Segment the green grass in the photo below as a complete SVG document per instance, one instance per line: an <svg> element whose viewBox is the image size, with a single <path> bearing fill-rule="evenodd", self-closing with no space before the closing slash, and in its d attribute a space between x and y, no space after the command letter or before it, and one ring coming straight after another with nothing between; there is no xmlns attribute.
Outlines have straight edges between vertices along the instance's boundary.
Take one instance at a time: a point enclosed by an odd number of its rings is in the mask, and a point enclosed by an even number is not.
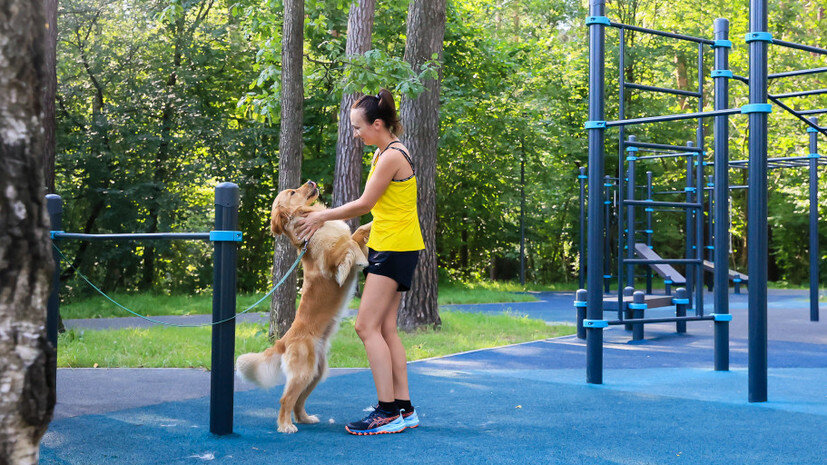
<svg viewBox="0 0 827 465"><path fill-rule="evenodd" d="M151 327L114 330L71 330L58 336L58 367L210 367L210 351L211 337L210 328ZM472 350L572 334L576 329L571 326L549 326L541 321L513 315L495 315L445 311L440 313L442 320L441 330L422 330L411 333L400 333L409 361ZM330 367L368 367L363 345L353 329L354 319L343 320L340 330L333 340L329 361ZM266 324L241 323L236 328L236 356L243 353L263 351L268 345Z"/></svg>
<svg viewBox="0 0 827 465"><path fill-rule="evenodd" d="M439 285L438 305L536 301L535 296L523 292L536 291L573 290L577 288L577 282L560 285L535 285L529 284L522 286L513 282L481 282L477 283L452 283ZM208 314L212 312L212 294L194 295L161 295L146 293L115 293L110 295L116 301L139 314L152 316L173 315ZM97 294L92 296L78 299L71 302L61 304L60 312L63 319L124 317L133 316ZM262 297L264 294L244 294L237 297L237 310L242 311ZM265 299L254 311L267 312L269 307L269 299ZM355 297L350 304L350 308L358 308L360 300Z"/></svg>

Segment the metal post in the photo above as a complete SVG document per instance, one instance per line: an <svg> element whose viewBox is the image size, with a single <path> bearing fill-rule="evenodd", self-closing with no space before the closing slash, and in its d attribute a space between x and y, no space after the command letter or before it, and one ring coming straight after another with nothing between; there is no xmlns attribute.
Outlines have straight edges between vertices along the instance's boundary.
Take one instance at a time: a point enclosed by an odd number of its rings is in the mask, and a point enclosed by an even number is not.
<svg viewBox="0 0 827 465"><path fill-rule="evenodd" d="M714 202L714 244L713 255L714 271L713 275L714 289L714 313L719 314L729 314L728 286L730 229L729 206L729 187L728 168L729 156L728 145L729 137L728 116L715 116L714 121L714 184L713 188ZM727 371L729 367L729 321L714 321L714 370L719 371ZM714 97L714 110L729 108L729 82L727 77L719 74L714 79L715 92ZM714 49L716 70L729 70L728 58L729 48L719 46ZM716 40L728 40L729 24L727 19L719 18L714 21L714 36Z"/></svg>
<svg viewBox="0 0 827 465"><path fill-rule="evenodd" d="M635 288L631 286L627 286L623 289L619 308L624 310L624 319L630 319L634 317L632 307L627 303L622 298L632 296L635 292ZM630 332L633 328L632 324L625 324L624 329Z"/></svg>
<svg viewBox="0 0 827 465"><path fill-rule="evenodd" d="M525 286L525 223L524 219L525 201L525 176L524 172L525 164L525 154L524 147L521 140L522 155L521 158L521 168L520 172L521 180L521 193L520 216L520 284Z"/></svg>
<svg viewBox="0 0 827 465"><path fill-rule="evenodd" d="M685 288L677 288L673 301L676 307L676 317L685 317L689 302L689 295ZM686 333L686 321L676 321L676 333Z"/></svg>
<svg viewBox="0 0 827 465"><path fill-rule="evenodd" d="M714 238L714 226L715 222L714 213L714 208L715 202L713 190L709 190L707 197L707 230L706 237L707 239L705 249L706 259L714 263L714 250L716 242ZM703 266L702 269L702 273L704 277L704 281L707 283L708 291L712 293L714 285L714 277L708 280L705 274L703 274ZM714 190L714 176L711 174L707 176L707 187L712 187ZM705 188L703 192L708 192Z"/></svg>
<svg viewBox="0 0 827 465"><path fill-rule="evenodd" d="M52 279L51 290L47 306L47 316L46 320L47 338L55 350L57 350L58 329L59 317L59 302L60 280L61 268L60 270L61 258L57 251L53 248L52 253L54 261L54 270ZM50 230L55 231L62 230L62 222L63 206L61 197L56 194L49 194L46 196L47 202L47 209L50 219ZM53 243L57 243L58 239L52 239Z"/></svg>
<svg viewBox="0 0 827 465"><path fill-rule="evenodd" d="M587 291L587 318L596 320L603 319L603 296L601 287L596 284L600 282L600 273L603 268L604 255L601 241L604 219L601 211L602 199L602 179L604 175L605 137L605 128L596 123L592 123L588 130L589 150L589 201L588 205L589 219L587 273L589 285ZM605 121L604 93L605 79L605 25L600 22L592 22L589 26L589 122L601 122ZM603 328L588 328L587 333L587 383L602 384L603 346ZM603 18L605 13L605 0L590 0L590 16Z"/></svg>
<svg viewBox="0 0 827 465"><path fill-rule="evenodd" d="M648 247L651 249L653 244L652 243L653 234L652 223L652 214L653 208L648 207L645 208L646 214L646 232L647 238L646 242ZM646 171L647 179L647 200L653 200L653 171ZM653 276L651 267L647 266L646 269L646 294L652 294L652 282Z"/></svg>
<svg viewBox="0 0 827 465"><path fill-rule="evenodd" d="M212 350L210 412L210 431L217 435L225 435L233 433L234 356L235 330L235 318L212 327ZM236 314L236 293L237 243L228 241L215 241L214 248L213 319L213 323L230 318ZM224 182L218 185L215 190L215 230L225 230L234 231L238 229L239 188L236 184Z"/></svg>
<svg viewBox="0 0 827 465"><path fill-rule="evenodd" d="M609 176L605 176L602 188L604 189L604 221L602 225L603 231L603 247L604 253L603 274L605 293L610 293L611 277L611 267L610 238L612 193L611 190L611 181Z"/></svg>
<svg viewBox="0 0 827 465"><path fill-rule="evenodd" d="M751 111L749 115L749 171L748 212L748 272L749 278L748 289L749 353L748 358L749 402L767 402L767 259L768 253L767 232L768 228L767 207L767 112ZM768 42L765 37L767 29L767 0L750 0L750 36L758 40L749 41L749 105L767 105L767 54Z"/></svg>
<svg viewBox="0 0 827 465"><path fill-rule="evenodd" d="M579 289L585 289L586 273L586 249L585 245L586 237L586 207L585 200L586 194L585 190L586 186L585 182L588 177L586 174L586 167L580 167L578 176L580 191L580 224L579 247Z"/></svg>
<svg viewBox="0 0 827 465"><path fill-rule="evenodd" d="M576 291L574 305L576 310L577 328L577 337L580 339L586 339L586 331L583 325L583 321L586 317L587 305L587 291L584 289L580 289Z"/></svg>
<svg viewBox="0 0 827 465"><path fill-rule="evenodd" d="M818 156L817 138L818 134L815 129L808 127L810 156L809 165L809 194L810 198L809 227L809 247L810 269L810 321L819 321L819 294L818 290L819 278L818 207ZM811 117L810 120L813 124L818 125L818 121L816 117Z"/></svg>
<svg viewBox="0 0 827 465"><path fill-rule="evenodd" d="M685 258L690 259L695 259L693 251L695 242L694 237L695 228L694 227L694 210L686 209L685 214L686 231L685 252ZM686 159L686 202L691 203L694 201L692 191L694 183L694 169L693 164L697 154L694 152L688 152ZM694 279L693 268L688 264L684 270L686 283L686 289L689 294L690 302L692 301L692 292L694 288ZM687 140L686 147L694 147L694 142Z"/></svg>
<svg viewBox="0 0 827 465"><path fill-rule="evenodd" d="M644 313L647 307L644 294L642 291L635 291L633 294L633 301L629 306L632 310L634 319L644 319ZM644 339L644 323L635 323L633 326L633 335L632 340L636 341L640 341Z"/></svg>
<svg viewBox="0 0 827 465"><path fill-rule="evenodd" d="M635 225L635 205L627 205L626 252L626 257L630 259L634 258L634 251L636 234ZM635 156L637 148L633 147L627 147L627 155L626 160L628 163L627 174L627 200L635 200L636 157ZM628 264L626 270L626 286L634 286L635 272L635 264ZM636 140L635 136L629 136L630 141Z"/></svg>
<svg viewBox="0 0 827 465"><path fill-rule="evenodd" d="M696 202L703 203L705 160L705 152L703 119L698 119L696 134L697 147L701 150L697 154L696 160L695 195ZM704 312L704 301L703 268L702 263L698 262L692 270L695 276L695 316L702 316ZM703 218L705 213L702 208L695 212L695 257L699 260L703 260L704 242ZM703 112L703 96L704 73L703 64L703 44L698 44L698 57L697 61L698 71L698 89L701 96L698 100L698 111Z"/></svg>

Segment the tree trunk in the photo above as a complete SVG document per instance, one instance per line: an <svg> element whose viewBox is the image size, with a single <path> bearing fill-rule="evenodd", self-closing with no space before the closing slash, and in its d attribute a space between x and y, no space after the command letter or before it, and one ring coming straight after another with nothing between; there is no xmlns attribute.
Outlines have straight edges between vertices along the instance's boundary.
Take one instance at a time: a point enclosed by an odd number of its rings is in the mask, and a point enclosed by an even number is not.
<svg viewBox="0 0 827 465"><path fill-rule="evenodd" d="M420 252L419 264L416 270L411 290L403 296L397 324L403 329L411 330L421 326L438 327L441 323L438 312L437 297L438 285L435 235L436 224L435 193L437 149L439 134L439 101L440 79L429 79L424 83L426 90L415 99L403 99L400 110L402 123L405 130L405 143L409 149L415 162L418 188L418 211L426 249ZM441 61L446 18L446 0L413 0L409 5L405 59L416 71L436 53Z"/></svg>
<svg viewBox="0 0 827 465"><path fill-rule="evenodd" d="M42 93L46 78L44 62L46 33L42 1L20 0L3 0L0 4L0 99L0 356L0 464L34 464L38 462L39 442L50 421L55 403L55 352L47 340L45 328L46 307L53 264L49 244L48 220L46 214L43 166Z"/></svg>
<svg viewBox="0 0 827 465"><path fill-rule="evenodd" d="M279 191L286 189L299 187L301 179L303 112L303 73L304 5L302 0L285 0L282 51L281 98L281 114L279 152ZM282 336L289 328L295 318L295 302L297 294L297 276L295 271L273 295L271 303L269 336L271 340ZM297 252L285 235L276 236L274 254L273 279L274 284L285 274L297 257Z"/></svg>
<svg viewBox="0 0 827 465"><path fill-rule="evenodd" d="M361 184L363 144L360 140L354 137L349 118L351 107L360 95L354 94L344 94L342 97L339 120L336 160L333 188L333 199L332 203L334 207L342 205L358 198ZM346 47L346 56L351 56L365 53L371 46L371 39L375 8L375 0L360 0L351 6L349 13ZM359 218L353 218L347 222L353 232L359 225Z"/></svg>
<svg viewBox="0 0 827 465"><path fill-rule="evenodd" d="M44 88L42 104L44 137L43 152L43 166L46 190L50 193L55 193L55 159L56 137L56 125L55 108L57 81L56 73L57 15L58 0L43 0L46 29L45 52L44 58L45 64Z"/></svg>

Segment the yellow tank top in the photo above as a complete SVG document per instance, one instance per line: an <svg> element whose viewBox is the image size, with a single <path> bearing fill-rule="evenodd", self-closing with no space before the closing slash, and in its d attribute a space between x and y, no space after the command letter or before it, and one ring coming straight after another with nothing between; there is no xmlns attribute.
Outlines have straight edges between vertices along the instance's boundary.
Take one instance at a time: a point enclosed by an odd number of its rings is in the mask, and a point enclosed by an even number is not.
<svg viewBox="0 0 827 465"><path fill-rule="evenodd" d="M417 208L417 187L415 173L409 178L399 181L392 180L387 189L379 199L371 211L373 217L373 221L367 246L377 251L412 251L421 250L425 248L421 232ZM373 160L367 179L371 178L376 166L376 162L384 151ZM405 152L400 150L405 156L413 168L413 164Z"/></svg>

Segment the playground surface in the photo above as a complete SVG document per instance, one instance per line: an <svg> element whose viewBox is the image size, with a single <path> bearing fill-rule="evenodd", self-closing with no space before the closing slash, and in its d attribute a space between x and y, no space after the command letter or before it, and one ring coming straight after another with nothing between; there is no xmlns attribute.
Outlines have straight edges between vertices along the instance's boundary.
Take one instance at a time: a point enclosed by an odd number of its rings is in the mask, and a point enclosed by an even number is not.
<svg viewBox="0 0 827 465"><path fill-rule="evenodd" d="M41 464L128 464L268 463L285 460L292 464L343 464L384 461L393 456L407 463L509 464L514 463L575 464L812 464L823 463L827 448L823 435L827 427L827 333L824 322L810 322L806 291L769 291L769 403L747 403L747 368L746 295L731 295L731 371L713 372L712 322L688 323L687 334L676 335L673 324L646 325L646 340L632 343L630 333L617 326L605 331L604 385L585 384L585 343L570 336L466 353L409 363L411 391L422 422L421 427L398 434L362 437L345 434L344 424L362 416L376 398L369 370L336 370L308 399L308 412L319 415L319 425L300 425L297 435L281 435L274 427L280 388L262 392L236 381L234 434L220 438L209 433L209 374L201 370L59 369L57 414L41 444ZM516 313L555 322L574 323L573 293L538 293L539 302L461 306L451 306L454 310Z"/></svg>

